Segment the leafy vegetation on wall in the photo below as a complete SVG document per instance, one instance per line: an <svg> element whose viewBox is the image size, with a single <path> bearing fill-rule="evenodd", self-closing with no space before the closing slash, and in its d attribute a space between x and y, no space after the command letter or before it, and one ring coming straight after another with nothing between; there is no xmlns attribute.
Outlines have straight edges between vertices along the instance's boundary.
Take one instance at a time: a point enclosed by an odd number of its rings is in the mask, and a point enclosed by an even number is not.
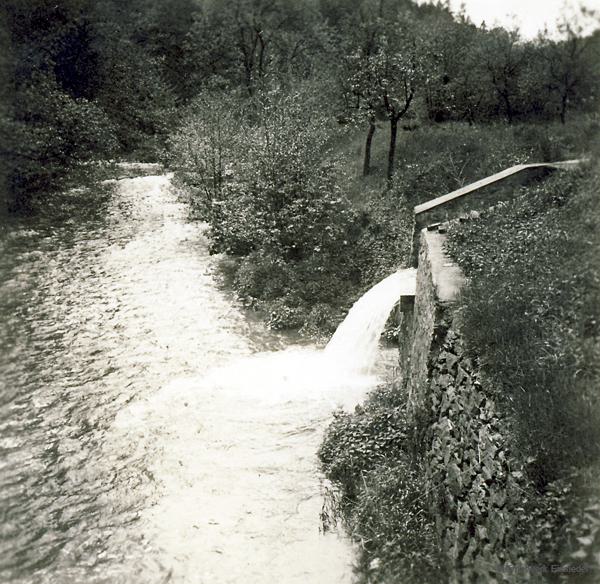
<svg viewBox="0 0 600 584"><path fill-rule="evenodd" d="M449 250L471 281L462 301L466 336L470 349L480 355L483 369L498 387L500 401L511 415L521 451L531 460L528 472L540 489L573 468L586 467L598 458L600 420L598 416L598 312L600 305L598 262L598 172L596 168L554 176L543 184L529 190L516 202L499 205L479 218L451 231Z"/></svg>

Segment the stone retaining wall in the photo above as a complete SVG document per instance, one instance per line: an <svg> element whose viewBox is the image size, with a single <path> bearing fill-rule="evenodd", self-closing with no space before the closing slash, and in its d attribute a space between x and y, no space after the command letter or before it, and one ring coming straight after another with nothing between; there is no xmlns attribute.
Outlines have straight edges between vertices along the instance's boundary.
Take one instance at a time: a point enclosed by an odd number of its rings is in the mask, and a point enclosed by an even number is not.
<svg viewBox="0 0 600 584"><path fill-rule="evenodd" d="M459 332L458 315L446 314L447 319L437 330L437 346L429 353L426 393L417 413L423 427L424 464L427 480L428 504L434 516L441 547L452 582L529 582L533 575L527 565L529 546L526 533L518 529L526 520L521 494L525 487L524 474L519 464L511 458L506 432L508 426L498 414L491 389L482 379L477 364L466 356Z"/></svg>
<svg viewBox="0 0 600 584"><path fill-rule="evenodd" d="M445 237L440 231L423 229L420 236L419 255L415 298L410 300L402 299L399 307L400 317L399 343L400 353L400 367L411 402L415 406L422 401L427 374L429 356L438 342L437 330L443 326L464 281L461 271L445 253L443 248Z"/></svg>
<svg viewBox="0 0 600 584"><path fill-rule="evenodd" d="M400 367L418 435L422 437L418 449L427 478L427 500L432 513L436 518L437 532L452 582L522 582L532 580L525 564L528 546L521 538L518 527L525 509L518 508L519 490L523 488L523 472L508 452L506 425L498 416L491 389L482 382L478 365L465 355L460 333L460 317L455 303L464 279L458 267L450 261L443 249L445 235L437 230L421 231L416 293L413 303L406 299L400 303Z"/></svg>

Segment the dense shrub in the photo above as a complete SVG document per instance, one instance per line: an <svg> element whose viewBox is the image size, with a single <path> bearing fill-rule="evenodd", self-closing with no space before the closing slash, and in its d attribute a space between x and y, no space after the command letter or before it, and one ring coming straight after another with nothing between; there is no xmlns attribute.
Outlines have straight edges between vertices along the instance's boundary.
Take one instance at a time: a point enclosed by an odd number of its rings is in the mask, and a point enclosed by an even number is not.
<svg viewBox="0 0 600 584"><path fill-rule="evenodd" d="M242 259L235 275L234 286L243 297L264 300L273 300L283 295L293 276L282 259L262 251L253 252Z"/></svg>
<svg viewBox="0 0 600 584"><path fill-rule="evenodd" d="M339 487L342 517L353 537L360 543L359 576L366 582L419 582L444 581L438 556L433 521L426 508L424 473L410 454L410 444L412 429L408 420L404 396L394 384L379 387L371 394L363 407L357 407L354 413L336 413L318 453L326 476Z"/></svg>
<svg viewBox="0 0 600 584"><path fill-rule="evenodd" d="M115 148L114 126L103 111L94 103L82 98L74 99L61 90L52 77L39 76L19 89L18 102L14 108L14 115L0 120L0 142L8 179L9 205L15 209L27 210L31 205L32 194L40 194L59 187L71 171L81 163L112 154Z"/></svg>
<svg viewBox="0 0 600 584"><path fill-rule="evenodd" d="M14 211L31 212L49 191L64 188L66 177L79 178L90 176L95 165L87 165L82 173L81 164L95 159L107 161L116 155L136 157L143 160L156 160L157 152L163 149L174 108L174 96L165 83L161 63L133 38L139 23L128 22L130 16L141 21L149 16L135 0L124 4L112 1L68 0L53 2L46 0L5 0L0 5L0 149L0 178L5 185L8 205Z"/></svg>
<svg viewBox="0 0 600 584"><path fill-rule="evenodd" d="M354 498L362 487L362 479L363 473L372 469L386 460L394 459L402 455L406 440L406 423L404 407L400 406L389 408L369 403L366 410L360 409L353 413L338 412L328 428L326 437L319 451L319 456L325 472L330 479L340 484L346 497Z"/></svg>
<svg viewBox="0 0 600 584"><path fill-rule="evenodd" d="M287 95L276 92L261 95L236 114L235 101L229 110L221 104L205 97L191 107L189 117L172 139L171 152L183 180L191 185L196 207L211 226L211 250L242 258L232 284L250 304L265 310L273 327L315 329L319 324L331 328L331 316L348 303L347 287L359 285L356 266L356 241L360 234L356 213L342 190L329 140L336 130L322 117L306 110L306 101L312 99L311 95Z"/></svg>

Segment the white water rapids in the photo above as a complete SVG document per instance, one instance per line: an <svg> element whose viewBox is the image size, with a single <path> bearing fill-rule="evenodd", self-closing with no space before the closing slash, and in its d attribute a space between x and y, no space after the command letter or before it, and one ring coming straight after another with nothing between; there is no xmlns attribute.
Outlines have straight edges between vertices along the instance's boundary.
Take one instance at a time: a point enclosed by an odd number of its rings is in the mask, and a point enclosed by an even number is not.
<svg viewBox="0 0 600 584"><path fill-rule="evenodd" d="M376 360L381 334L392 309L401 296L409 295L414 296L416 287L416 269L410 268L395 272L374 286L359 299L355 303L345 319L339 326L325 349L326 358L337 363L341 370L359 372L367 372L371 370Z"/></svg>
<svg viewBox="0 0 600 584"><path fill-rule="evenodd" d="M4 459L0 496L8 512L0 539L0 581L22 584L328 584L352 582L353 549L342 533L320 531L323 483L315 453L335 407L353 408L377 382L386 362L396 363L394 350L376 352L380 333L391 308L413 277L408 273L392 275L359 300L326 349L298 345L247 316L233 297L218 285L214 258L209 255L204 225L187 221L187 210L164 175L116 181L110 191L94 193L73 205L67 200L68 220L33 219L10 226L0 243L7 249L0 266L0 310L5 316L0 334L5 351L0 353L0 369L8 383L0 407L0 436ZM367 376L369 360L376 360L380 369Z"/></svg>

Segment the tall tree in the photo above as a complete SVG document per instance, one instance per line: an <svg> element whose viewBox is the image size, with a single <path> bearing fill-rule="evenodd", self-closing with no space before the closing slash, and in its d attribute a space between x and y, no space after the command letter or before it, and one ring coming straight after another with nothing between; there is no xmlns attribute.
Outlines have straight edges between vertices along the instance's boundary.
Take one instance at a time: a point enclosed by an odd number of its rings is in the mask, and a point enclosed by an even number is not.
<svg viewBox="0 0 600 584"><path fill-rule="evenodd" d="M509 31L502 28L495 28L482 37L483 45L483 57L489 80L498 100L498 110L504 112L508 123L512 123L517 113L517 108L519 89L523 67L525 54L518 31L514 30Z"/></svg>
<svg viewBox="0 0 600 584"><path fill-rule="evenodd" d="M594 36L583 36L582 30L576 30L570 23L565 21L559 27L564 39L558 40L547 38L542 40L541 52L546 64L545 74L550 95L553 100L561 122L565 124L568 110L575 105L582 105L586 98L594 95L598 91L597 74L597 61L598 55L594 54Z"/></svg>

